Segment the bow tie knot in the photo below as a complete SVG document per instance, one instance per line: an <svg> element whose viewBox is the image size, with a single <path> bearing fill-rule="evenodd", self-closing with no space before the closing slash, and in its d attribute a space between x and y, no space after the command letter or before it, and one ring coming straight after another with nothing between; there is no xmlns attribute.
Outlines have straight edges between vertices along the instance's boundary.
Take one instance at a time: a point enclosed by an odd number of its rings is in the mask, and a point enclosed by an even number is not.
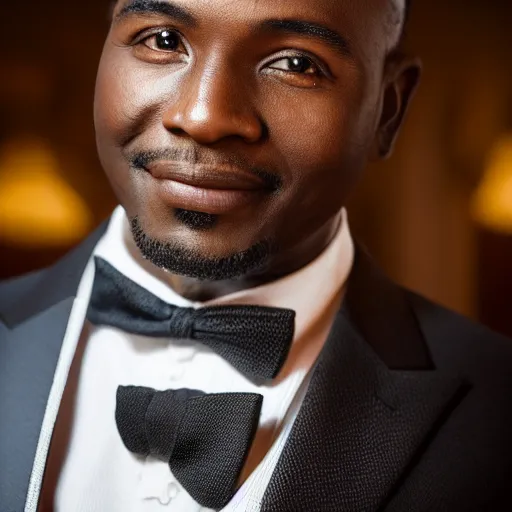
<svg viewBox="0 0 512 512"><path fill-rule="evenodd" d="M131 452L146 456L150 455L168 462L173 452L179 427L185 413L187 401L191 398L204 395L203 392L185 389L181 389L173 391L160 392L147 387L119 386L117 393L116 421L123 443Z"/></svg>
<svg viewBox="0 0 512 512"><path fill-rule="evenodd" d="M194 325L197 315L195 309L190 307L186 308L172 308L168 322L168 327L169 333L173 333L174 336L179 339L189 339L193 337L194 331Z"/></svg>

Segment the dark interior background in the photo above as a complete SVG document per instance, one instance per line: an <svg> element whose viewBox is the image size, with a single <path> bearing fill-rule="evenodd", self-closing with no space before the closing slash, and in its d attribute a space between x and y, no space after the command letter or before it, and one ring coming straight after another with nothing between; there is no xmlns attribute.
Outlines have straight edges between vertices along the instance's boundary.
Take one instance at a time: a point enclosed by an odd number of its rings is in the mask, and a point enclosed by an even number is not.
<svg viewBox="0 0 512 512"><path fill-rule="evenodd" d="M365 243L390 276L402 284L464 314L479 320L512 337L512 140L498 158L496 149L512 132L512 0L415 0L407 41L408 48L421 56L424 63L423 81L392 159L370 167L350 206L350 225L357 238ZM92 100L96 68L108 25L106 0L89 0L85 2L27 0L2 4L0 40L0 264L0 278L7 278L47 265L58 258L110 214L115 202L96 156L92 118ZM479 196L485 184L490 181L497 160L502 171L492 193ZM491 213L501 207L501 221L493 221ZM485 211L474 209L477 196Z"/></svg>

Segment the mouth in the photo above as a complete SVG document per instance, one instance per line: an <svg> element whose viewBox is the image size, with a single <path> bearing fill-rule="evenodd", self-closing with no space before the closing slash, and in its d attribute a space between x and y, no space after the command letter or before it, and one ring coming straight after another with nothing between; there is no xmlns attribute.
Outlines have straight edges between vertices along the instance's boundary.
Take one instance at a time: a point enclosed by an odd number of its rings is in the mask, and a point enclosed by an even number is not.
<svg viewBox="0 0 512 512"><path fill-rule="evenodd" d="M180 162L164 161L157 161L150 164L145 165L144 169L149 176L160 198L171 207L214 214L222 214L242 208L258 200L263 196L274 191L271 186L261 177L236 167L226 166L187 165Z"/></svg>

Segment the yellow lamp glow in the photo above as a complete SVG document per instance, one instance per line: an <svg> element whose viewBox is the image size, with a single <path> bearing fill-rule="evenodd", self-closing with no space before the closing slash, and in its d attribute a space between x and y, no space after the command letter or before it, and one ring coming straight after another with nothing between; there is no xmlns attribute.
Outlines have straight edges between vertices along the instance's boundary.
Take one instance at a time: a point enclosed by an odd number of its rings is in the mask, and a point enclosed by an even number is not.
<svg viewBox="0 0 512 512"><path fill-rule="evenodd" d="M63 180L58 171L58 163L51 149L44 141L36 139L22 139L8 142L0 148L0 240L3 244L28 247L45 247L69 245L81 239L89 230L92 224L92 216L82 198Z"/></svg>
<svg viewBox="0 0 512 512"><path fill-rule="evenodd" d="M472 206L472 214L476 221L484 227L495 232L512 235L512 134L509 134L498 141L490 156L489 164L473 199Z"/></svg>

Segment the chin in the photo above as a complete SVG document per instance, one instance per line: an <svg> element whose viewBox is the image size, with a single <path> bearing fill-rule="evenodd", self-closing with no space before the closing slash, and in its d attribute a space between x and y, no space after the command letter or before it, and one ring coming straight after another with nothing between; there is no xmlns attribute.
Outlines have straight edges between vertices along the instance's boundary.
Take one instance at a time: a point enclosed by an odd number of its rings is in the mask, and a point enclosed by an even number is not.
<svg viewBox="0 0 512 512"><path fill-rule="evenodd" d="M273 252L273 245L270 240L264 238L244 245L240 244L240 237L226 228L230 226L223 226L219 219L200 212L176 212L172 223L164 228L152 222L148 227L143 218L136 216L130 218L132 236L142 256L156 266L172 273L198 279L211 281L239 278L252 273L266 266Z"/></svg>

